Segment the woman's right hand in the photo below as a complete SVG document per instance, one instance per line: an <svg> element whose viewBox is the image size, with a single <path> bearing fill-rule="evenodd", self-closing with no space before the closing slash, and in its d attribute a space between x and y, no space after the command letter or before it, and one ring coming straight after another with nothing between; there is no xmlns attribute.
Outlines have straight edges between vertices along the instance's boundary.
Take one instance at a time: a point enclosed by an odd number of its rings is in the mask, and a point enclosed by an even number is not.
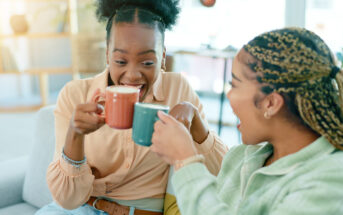
<svg viewBox="0 0 343 215"><path fill-rule="evenodd" d="M93 94L93 95L90 102L85 104L81 104L77 105L75 110L74 111L71 119L70 128L72 130L79 134L83 134L83 135L91 133L95 131L101 127L105 123L105 119L102 113L103 113L104 109L104 100L105 96L102 92L101 94L99 87Z"/></svg>
<svg viewBox="0 0 343 215"><path fill-rule="evenodd" d="M79 134L83 134L83 135L91 133L95 131L105 124L105 118L100 114L104 111L101 105L96 103L87 103L85 104L81 104L77 105L75 110L74 111L71 119L70 128L74 131Z"/></svg>

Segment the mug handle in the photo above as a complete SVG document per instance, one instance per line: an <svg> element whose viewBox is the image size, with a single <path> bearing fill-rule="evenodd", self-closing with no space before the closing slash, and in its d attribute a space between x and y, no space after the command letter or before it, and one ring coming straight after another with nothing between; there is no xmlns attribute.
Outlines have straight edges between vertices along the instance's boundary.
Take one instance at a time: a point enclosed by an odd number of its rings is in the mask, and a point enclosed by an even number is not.
<svg viewBox="0 0 343 215"><path fill-rule="evenodd" d="M105 114L105 103L106 99L105 98L105 94L100 92L100 91L97 90L93 96L92 98L92 102L97 103L101 108L103 110L101 114L97 114L100 116L103 116L104 118Z"/></svg>

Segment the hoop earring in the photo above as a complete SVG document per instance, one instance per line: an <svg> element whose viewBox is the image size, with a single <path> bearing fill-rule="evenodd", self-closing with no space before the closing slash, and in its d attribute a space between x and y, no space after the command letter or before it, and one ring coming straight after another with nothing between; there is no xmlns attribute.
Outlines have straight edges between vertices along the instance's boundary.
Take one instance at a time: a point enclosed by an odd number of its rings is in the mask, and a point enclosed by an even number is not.
<svg viewBox="0 0 343 215"><path fill-rule="evenodd" d="M271 117L268 112L265 112L264 114L264 118L268 119L272 118Z"/></svg>
<svg viewBox="0 0 343 215"><path fill-rule="evenodd" d="M166 71L166 63L164 58L162 62L161 69L164 71Z"/></svg>

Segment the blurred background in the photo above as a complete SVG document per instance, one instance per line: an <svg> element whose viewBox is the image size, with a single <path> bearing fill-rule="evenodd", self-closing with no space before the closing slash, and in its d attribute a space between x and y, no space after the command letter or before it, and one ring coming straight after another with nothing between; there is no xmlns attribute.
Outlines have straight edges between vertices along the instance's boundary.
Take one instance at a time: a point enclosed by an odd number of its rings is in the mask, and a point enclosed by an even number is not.
<svg viewBox="0 0 343 215"><path fill-rule="evenodd" d="M55 104L59 92L66 83L74 79L90 77L102 71L105 67L105 33L103 24L99 24L95 16L94 0L0 0L0 157L0 161L25 155L31 150L36 110L44 106ZM225 92L228 88L227 84L231 71L232 59L243 44L262 32L287 26L305 27L317 33L327 42L337 58L338 64L342 67L343 37L343 0L338 0L180 0L182 11L177 24L172 31L167 32L165 41L168 55L167 71L183 73L199 95L211 128L217 132L228 146L240 144L240 135L236 128L237 120L231 111L229 103L225 97ZM212 7L205 5L213 3Z"/></svg>

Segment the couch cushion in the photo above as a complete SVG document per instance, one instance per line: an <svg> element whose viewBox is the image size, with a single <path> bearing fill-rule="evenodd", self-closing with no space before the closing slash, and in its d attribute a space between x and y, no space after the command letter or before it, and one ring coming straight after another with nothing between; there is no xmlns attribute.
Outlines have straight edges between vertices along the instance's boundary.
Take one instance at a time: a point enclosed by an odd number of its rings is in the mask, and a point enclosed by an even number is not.
<svg viewBox="0 0 343 215"><path fill-rule="evenodd" d="M35 215L33 214L39 209L29 204L25 203L21 203L19 204L13 205L5 208L1 208L0 211L0 215Z"/></svg>
<svg viewBox="0 0 343 215"><path fill-rule="evenodd" d="M52 160L55 146L54 119L53 111L56 106L50 106L40 109L36 116L36 122L34 130L33 143L33 148L30 155L28 163L28 167L26 173L24 182L23 195L23 199L30 204L39 208L51 202L52 198L46 182L46 171L49 164Z"/></svg>
<svg viewBox="0 0 343 215"><path fill-rule="evenodd" d="M24 179L27 166L28 156L17 158L0 162L0 208L19 203L23 202L22 195Z"/></svg>

